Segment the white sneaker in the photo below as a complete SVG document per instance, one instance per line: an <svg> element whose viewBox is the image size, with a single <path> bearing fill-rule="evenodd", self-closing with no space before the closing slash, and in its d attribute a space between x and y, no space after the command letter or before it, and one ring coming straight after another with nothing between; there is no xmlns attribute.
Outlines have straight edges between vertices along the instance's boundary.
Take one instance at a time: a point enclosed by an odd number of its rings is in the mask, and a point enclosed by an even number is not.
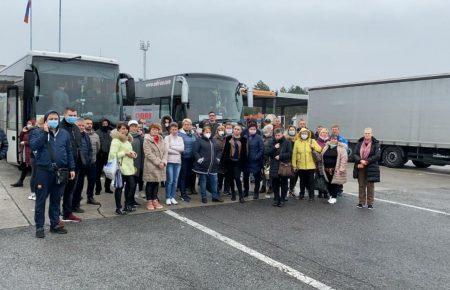
<svg viewBox="0 0 450 290"><path fill-rule="evenodd" d="M166 205L171 205L172 203L171 199L169 198L167 198L166 201Z"/></svg>
<svg viewBox="0 0 450 290"><path fill-rule="evenodd" d="M35 193L31 193L28 198L30 200L34 200L35 201L36 200L36 196Z"/></svg>
<svg viewBox="0 0 450 290"><path fill-rule="evenodd" d="M174 199L176 198L171 198L170 200L173 205L177 205L179 203Z"/></svg>
<svg viewBox="0 0 450 290"><path fill-rule="evenodd" d="M329 204L334 204L338 201L334 198L330 197L328 201Z"/></svg>
<svg viewBox="0 0 450 290"><path fill-rule="evenodd" d="M266 199L271 198L271 195L267 194L265 194L265 198L268 198Z"/></svg>

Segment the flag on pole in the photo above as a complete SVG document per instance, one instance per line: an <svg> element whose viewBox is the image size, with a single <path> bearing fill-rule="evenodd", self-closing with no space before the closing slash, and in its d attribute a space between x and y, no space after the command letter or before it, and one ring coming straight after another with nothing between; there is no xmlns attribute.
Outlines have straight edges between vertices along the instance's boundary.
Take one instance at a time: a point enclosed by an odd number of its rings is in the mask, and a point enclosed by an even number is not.
<svg viewBox="0 0 450 290"><path fill-rule="evenodd" d="M26 9L26 13L24 17L24 21L25 23L29 23L30 14L31 6L31 0L28 0L28 3Z"/></svg>

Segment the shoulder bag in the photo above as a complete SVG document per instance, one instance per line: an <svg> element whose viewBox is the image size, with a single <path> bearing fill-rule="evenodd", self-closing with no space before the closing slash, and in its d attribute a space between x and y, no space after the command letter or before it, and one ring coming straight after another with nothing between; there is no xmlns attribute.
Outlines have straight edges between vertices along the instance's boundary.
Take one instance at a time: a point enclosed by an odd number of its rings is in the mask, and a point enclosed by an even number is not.
<svg viewBox="0 0 450 290"><path fill-rule="evenodd" d="M64 185L68 183L69 177L69 170L66 168L59 168L56 163L55 160L56 160L53 149L52 150L51 146L49 142L47 142L47 147L52 163L51 165L53 170L55 171L56 177L56 183L59 185Z"/></svg>

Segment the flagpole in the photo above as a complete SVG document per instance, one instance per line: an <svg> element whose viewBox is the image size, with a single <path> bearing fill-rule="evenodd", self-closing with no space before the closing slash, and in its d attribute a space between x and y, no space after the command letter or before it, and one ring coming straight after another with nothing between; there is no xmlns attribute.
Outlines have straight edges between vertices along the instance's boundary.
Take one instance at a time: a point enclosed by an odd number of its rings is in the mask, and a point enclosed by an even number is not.
<svg viewBox="0 0 450 290"><path fill-rule="evenodd" d="M59 0L59 47L58 45L59 50L57 51L61 52L61 0Z"/></svg>
<svg viewBox="0 0 450 290"><path fill-rule="evenodd" d="M32 25L33 21L32 12L33 8L32 10L32 2L29 3L31 3L30 6L30 52L33 48L32 41Z"/></svg>

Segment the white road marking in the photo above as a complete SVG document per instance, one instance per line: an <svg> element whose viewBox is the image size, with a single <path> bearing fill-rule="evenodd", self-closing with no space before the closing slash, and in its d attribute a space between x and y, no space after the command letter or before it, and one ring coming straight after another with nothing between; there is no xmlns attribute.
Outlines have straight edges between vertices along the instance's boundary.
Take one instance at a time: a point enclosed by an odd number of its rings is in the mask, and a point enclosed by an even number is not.
<svg viewBox="0 0 450 290"><path fill-rule="evenodd" d="M450 213L442 211L431 209L413 205L397 202L383 199L375 198L376 201L379 201L392 204L399 205L407 207L416 209L430 212L444 215L449 216L450 216ZM358 197L360 195L353 193L345 192L344 194L350 195Z"/></svg>
<svg viewBox="0 0 450 290"><path fill-rule="evenodd" d="M291 276L304 283L317 289L323 290L327 289L328 290L334 289L329 286L306 275L296 270L291 267L281 263L240 243L221 234L213 230L194 221L180 215L170 210L164 212L172 217L181 221L211 236L253 257Z"/></svg>

